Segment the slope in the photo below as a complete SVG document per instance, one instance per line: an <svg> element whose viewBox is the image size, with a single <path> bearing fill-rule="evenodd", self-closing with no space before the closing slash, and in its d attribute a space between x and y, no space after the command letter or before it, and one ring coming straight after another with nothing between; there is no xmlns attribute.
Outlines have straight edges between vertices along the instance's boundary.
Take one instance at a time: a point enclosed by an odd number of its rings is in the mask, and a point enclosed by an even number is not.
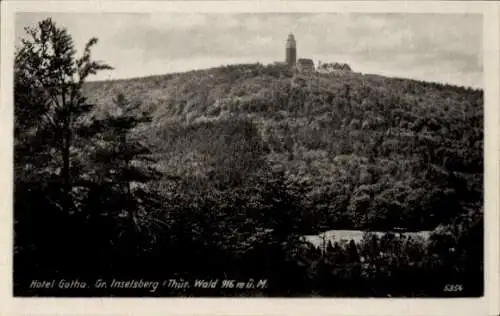
<svg viewBox="0 0 500 316"><path fill-rule="evenodd" d="M409 230L431 230L440 224L446 224L459 218L479 216L482 212L483 132L483 91L447 85L353 73L339 75L317 74L310 76L295 75L280 65L249 64L229 66L162 76L90 83L86 87L86 94L98 105L96 115L111 109L111 97L120 92L141 105L141 110L151 112L154 118L151 124L143 127L140 132L153 146L161 168L166 175L161 185L165 192L184 195L186 203L201 205L209 202L219 208L244 208L246 218L266 208L266 189L272 180L282 181L283 190L296 201L300 201L300 212L293 215L300 218L300 230L308 234L327 229L362 229L381 230L399 227Z"/></svg>

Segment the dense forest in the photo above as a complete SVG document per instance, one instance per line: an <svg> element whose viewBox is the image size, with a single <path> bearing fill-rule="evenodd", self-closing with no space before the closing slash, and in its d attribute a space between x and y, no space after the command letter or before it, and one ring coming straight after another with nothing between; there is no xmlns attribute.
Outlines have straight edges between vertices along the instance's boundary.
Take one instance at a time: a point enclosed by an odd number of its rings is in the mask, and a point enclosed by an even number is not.
<svg viewBox="0 0 500 316"><path fill-rule="evenodd" d="M162 76L88 83L88 77L100 71L113 71L111 66L91 59L91 50L98 40L92 38L79 58L69 33L49 19L27 29L29 36L15 55L15 103L14 294L19 295L56 295L51 291L41 293L27 287L31 279L64 278L136 278L169 279L173 278L268 279L267 288L242 290L165 288L153 294L136 291L72 291L57 295L319 296L411 296L482 295L483 277L483 91L436 83L356 73L300 75L279 64L233 65ZM304 242L301 236L333 229L353 229L367 231L361 243L330 243L320 250ZM394 229L410 232L428 230L433 232L430 240L414 240L391 233ZM450 293L443 290L448 284L460 284L461 293ZM381 239L369 231L388 231Z"/></svg>

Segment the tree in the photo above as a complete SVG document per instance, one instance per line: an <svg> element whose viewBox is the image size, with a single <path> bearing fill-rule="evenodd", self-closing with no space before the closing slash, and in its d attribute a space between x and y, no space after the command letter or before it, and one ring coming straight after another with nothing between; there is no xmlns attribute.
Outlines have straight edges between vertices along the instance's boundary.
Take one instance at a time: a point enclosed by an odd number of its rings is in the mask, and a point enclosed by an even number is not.
<svg viewBox="0 0 500 316"><path fill-rule="evenodd" d="M140 244L141 239L135 232L153 239L157 237L154 231L155 228L162 228L167 224L155 213L163 210L161 197L149 182L161 179L161 173L154 168L155 161L151 156L152 152L148 144L135 133L140 126L151 121L151 117L148 113L140 112L140 103L132 103L122 94L118 94L114 100L116 111L112 114L108 112L103 119L94 122L94 129L96 133L94 140L94 146L86 173L94 185L87 201L88 213L98 217L104 216L124 225L121 229L128 234L117 233L127 238L127 247L132 247L134 243L139 248L131 253L138 254L140 250L145 250L144 244ZM150 247L153 240L148 240ZM101 213L95 214L96 210Z"/></svg>
<svg viewBox="0 0 500 316"><path fill-rule="evenodd" d="M46 19L34 25L25 28L26 34L15 53L14 66L14 162L15 181L14 200L15 246L16 254L14 260L16 281L31 275L39 277L42 272L46 277L56 272L60 273L69 269L78 270L75 263L86 265L81 259L70 259L82 252L81 248L85 243L81 230L84 226L77 216L79 208L76 197L81 195L76 186L79 178L84 139L78 136L80 132L89 131L84 118L91 112L92 107L83 95L82 89L88 77L102 70L113 69L104 63L93 61L91 57L91 49L97 42L96 37L89 40L81 57L77 57L73 41L66 29L59 27L50 19Z"/></svg>
<svg viewBox="0 0 500 316"><path fill-rule="evenodd" d="M22 44L16 53L15 60L15 109L16 151L16 168L23 176L28 160L43 152L48 154L49 161L54 162L52 172L58 171L62 186L62 209L68 214L72 206L72 181L71 171L74 151L75 132L80 128L84 128L82 124L82 117L91 111L92 106L83 95L82 88L88 77L95 74L99 71L113 69L109 65L91 59L91 49L97 42L97 38L91 38L86 44L83 55L77 59L73 40L66 29L58 26L49 18L38 23L37 27L26 27L27 38L22 39ZM29 154L25 150L34 144L39 151ZM41 167L44 164L39 161Z"/></svg>

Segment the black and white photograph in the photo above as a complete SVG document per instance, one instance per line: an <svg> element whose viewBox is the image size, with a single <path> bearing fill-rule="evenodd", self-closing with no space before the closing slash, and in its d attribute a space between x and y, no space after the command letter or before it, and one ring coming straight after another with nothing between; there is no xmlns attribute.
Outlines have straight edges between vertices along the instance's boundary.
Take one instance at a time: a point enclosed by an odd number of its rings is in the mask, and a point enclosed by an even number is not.
<svg viewBox="0 0 500 316"><path fill-rule="evenodd" d="M16 297L63 297L350 298L477 298L485 296L485 46L483 14L475 12L239 12L155 11L152 6L150 12L30 11L13 13L12 50L1 50L12 58L12 81L12 295Z"/></svg>

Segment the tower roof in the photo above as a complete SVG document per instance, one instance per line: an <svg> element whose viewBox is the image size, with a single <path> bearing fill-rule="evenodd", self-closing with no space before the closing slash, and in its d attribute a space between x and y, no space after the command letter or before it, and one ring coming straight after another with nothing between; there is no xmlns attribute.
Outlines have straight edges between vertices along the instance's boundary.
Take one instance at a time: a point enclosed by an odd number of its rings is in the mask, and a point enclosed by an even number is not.
<svg viewBox="0 0 500 316"><path fill-rule="evenodd" d="M295 38L293 34L291 33L289 33L287 40L287 47L294 47L295 49L296 43Z"/></svg>

